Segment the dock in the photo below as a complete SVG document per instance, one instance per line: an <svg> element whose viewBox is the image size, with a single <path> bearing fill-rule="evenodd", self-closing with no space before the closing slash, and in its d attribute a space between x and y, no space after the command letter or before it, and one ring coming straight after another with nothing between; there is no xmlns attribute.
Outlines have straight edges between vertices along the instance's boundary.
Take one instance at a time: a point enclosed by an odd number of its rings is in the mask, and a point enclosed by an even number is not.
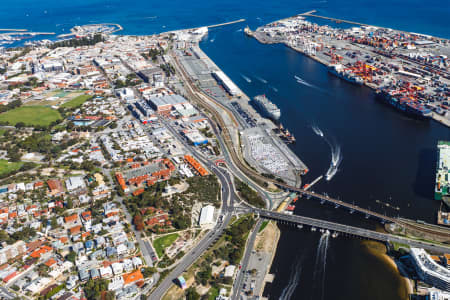
<svg viewBox="0 0 450 300"><path fill-rule="evenodd" d="M327 20L336 22L337 23L344 23L356 25L361 26L373 26L368 24L358 22L341 19L334 18L330 17L322 16L311 13L317 11L313 10L312 11L301 14L298 16L312 17L319 18Z"/></svg>
<svg viewBox="0 0 450 300"><path fill-rule="evenodd" d="M313 181L308 185L305 187L304 188L305 192L306 191L309 189L315 184L323 178L323 175L321 175Z"/></svg>

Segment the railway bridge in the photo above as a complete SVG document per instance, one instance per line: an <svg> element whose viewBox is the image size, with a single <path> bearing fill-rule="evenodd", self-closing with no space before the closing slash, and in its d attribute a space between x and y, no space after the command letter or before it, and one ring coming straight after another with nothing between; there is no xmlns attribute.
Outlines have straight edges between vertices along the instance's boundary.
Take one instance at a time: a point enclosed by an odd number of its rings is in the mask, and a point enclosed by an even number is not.
<svg viewBox="0 0 450 300"><path fill-rule="evenodd" d="M293 187L293 186L277 183L278 186L286 190L299 193L300 195L309 199L314 199L318 200L322 204L326 203L332 205L336 208L341 207L348 210L352 214L356 212L363 214L367 218L371 217L383 223L397 223L398 221L397 219L375 212L341 200L333 198L325 194L318 194L313 191L309 191L305 189Z"/></svg>

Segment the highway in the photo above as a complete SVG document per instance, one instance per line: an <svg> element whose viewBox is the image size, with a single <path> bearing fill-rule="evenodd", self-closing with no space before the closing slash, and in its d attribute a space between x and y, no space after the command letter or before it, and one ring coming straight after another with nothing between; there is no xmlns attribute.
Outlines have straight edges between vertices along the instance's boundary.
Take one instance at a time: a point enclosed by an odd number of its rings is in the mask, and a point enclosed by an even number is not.
<svg viewBox="0 0 450 300"><path fill-rule="evenodd" d="M233 286L231 300L238 300L239 298L240 291L242 290L242 286L244 277L244 273L246 272L250 257L256 237L259 231L259 229L262 224L262 219L258 219L258 220L248 240L243 258L241 262L241 268L238 272L235 279Z"/></svg>
<svg viewBox="0 0 450 300"><path fill-rule="evenodd" d="M263 218L275 220L282 222L306 225L352 235L383 242L395 242L408 245L412 247L424 248L431 251L443 253L450 253L450 245L447 246L442 244L433 244L428 242L416 240L404 237L383 233L361 228L341 224L297 215L289 215L282 213L258 209L252 209L251 212L258 214Z"/></svg>

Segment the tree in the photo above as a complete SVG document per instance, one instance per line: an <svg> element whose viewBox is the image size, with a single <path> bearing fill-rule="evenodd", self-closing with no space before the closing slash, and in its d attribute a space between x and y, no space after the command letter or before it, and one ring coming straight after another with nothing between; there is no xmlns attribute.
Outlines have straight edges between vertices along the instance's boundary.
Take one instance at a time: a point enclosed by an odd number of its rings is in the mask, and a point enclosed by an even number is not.
<svg viewBox="0 0 450 300"><path fill-rule="evenodd" d="M19 129L22 128L26 126L24 122L17 122L15 126L18 130Z"/></svg>
<svg viewBox="0 0 450 300"><path fill-rule="evenodd" d="M142 216L138 211L134 216L133 220L133 224L134 224L137 230L142 231L144 227L143 220L142 221Z"/></svg>
<svg viewBox="0 0 450 300"><path fill-rule="evenodd" d="M72 198L68 198L67 203L67 207L68 209L72 209L73 207L73 202Z"/></svg>
<svg viewBox="0 0 450 300"><path fill-rule="evenodd" d="M85 295L88 300L95 300L99 299L102 291L106 291L108 286L108 281L104 279L92 280L91 278L84 286L83 290L84 290Z"/></svg>
<svg viewBox="0 0 450 300"><path fill-rule="evenodd" d="M148 278L152 276L153 274L157 272L156 268L152 267L146 267L142 269L142 273L144 277L144 278Z"/></svg>
<svg viewBox="0 0 450 300"><path fill-rule="evenodd" d="M186 290L186 300L199 300L200 298L200 296L195 289L196 288L191 287Z"/></svg>
<svg viewBox="0 0 450 300"><path fill-rule="evenodd" d="M75 263L75 262L77 255L74 251L72 251L65 257L67 259L65 260L71 261L69 262Z"/></svg>
<svg viewBox="0 0 450 300"><path fill-rule="evenodd" d="M53 216L51 219L51 226L54 230L58 225L56 216Z"/></svg>

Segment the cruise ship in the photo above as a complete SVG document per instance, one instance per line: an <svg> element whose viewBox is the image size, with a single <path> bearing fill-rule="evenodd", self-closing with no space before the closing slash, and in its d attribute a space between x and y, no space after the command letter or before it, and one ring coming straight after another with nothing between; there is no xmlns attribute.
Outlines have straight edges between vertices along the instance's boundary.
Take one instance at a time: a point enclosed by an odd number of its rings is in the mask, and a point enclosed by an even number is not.
<svg viewBox="0 0 450 300"><path fill-rule="evenodd" d="M348 71L345 70L343 65L339 64L335 64L337 65L331 65L328 70L330 73L349 82L359 85L362 85L364 82L362 78L354 75L352 72Z"/></svg>
<svg viewBox="0 0 450 300"><path fill-rule="evenodd" d="M255 96L253 100L257 107L261 110L265 117L267 117L275 121L279 121L281 114L280 109L273 103L264 95L257 95L259 96Z"/></svg>
<svg viewBox="0 0 450 300"><path fill-rule="evenodd" d="M432 114L431 110L424 105L417 101L402 95L395 90L391 90L387 88L377 91L377 98L390 105L400 111L410 116L418 119L422 119L426 120L431 118Z"/></svg>

